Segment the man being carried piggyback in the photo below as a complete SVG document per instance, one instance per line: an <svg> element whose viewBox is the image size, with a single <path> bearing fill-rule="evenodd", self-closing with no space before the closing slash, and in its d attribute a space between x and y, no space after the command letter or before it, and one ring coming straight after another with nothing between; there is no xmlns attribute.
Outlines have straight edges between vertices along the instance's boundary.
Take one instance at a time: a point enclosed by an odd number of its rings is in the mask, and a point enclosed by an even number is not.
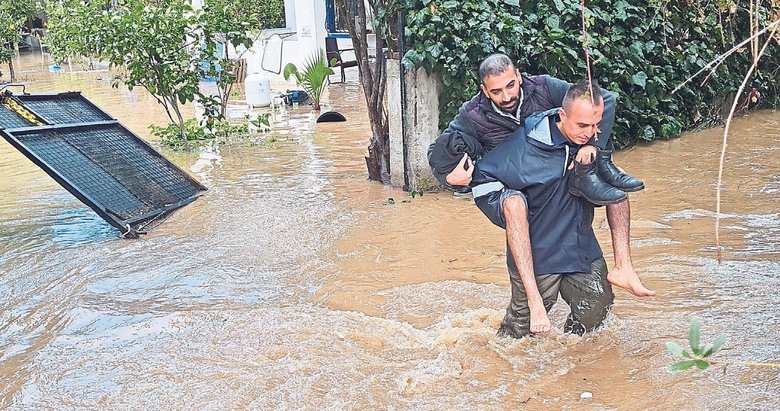
<svg viewBox="0 0 780 411"><path fill-rule="evenodd" d="M458 114L439 138L429 147L429 162L440 183L452 186L466 186L471 183L475 161L488 154L498 145L523 128L528 117L533 113L560 107L571 84L548 76L520 76L507 55L495 54L485 59L480 67L481 92L462 106ZM573 174L572 183L565 186L569 193L586 199L591 203L605 205L612 236L615 260L615 268L609 272L608 281L638 296L653 296L654 292L644 287L634 269L630 258L629 239L630 208L625 192L644 189L642 182L618 170L611 161L611 140L609 136L614 120L615 95L595 87L596 91L604 97L601 106L603 119L594 125L587 141L576 150L569 150L578 165ZM508 204L502 206L498 219L490 219L507 230L508 245L524 235L515 231L523 226L519 222L528 223L527 209L519 206L506 189L501 191ZM603 137L597 138L599 128L603 131Z"/></svg>

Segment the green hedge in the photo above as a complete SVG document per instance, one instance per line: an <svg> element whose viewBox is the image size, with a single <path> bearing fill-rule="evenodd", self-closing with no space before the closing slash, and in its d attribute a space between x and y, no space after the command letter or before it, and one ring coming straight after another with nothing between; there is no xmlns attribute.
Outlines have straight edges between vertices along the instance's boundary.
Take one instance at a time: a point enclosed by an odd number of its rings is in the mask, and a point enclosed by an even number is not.
<svg viewBox="0 0 780 411"><path fill-rule="evenodd" d="M707 73L701 75L673 95L671 91L717 56L749 36L748 2L719 1L624 0L586 1L588 36L581 36L582 17L580 1L546 0L523 2L509 0L461 1L452 0L439 2L405 0L395 4L406 11L406 40L408 50L404 57L406 67L421 67L438 74L444 86L440 101L440 127L444 128L456 113L459 106L478 91L477 68L482 59L492 52L504 52L514 59L519 69L530 74L549 74L572 82L586 77L583 42L589 44L593 76L601 86L620 94L614 137L618 147L640 140L666 139L678 136L682 131L714 124L721 121L721 108L729 95L737 90L751 63L749 47L731 56L701 85ZM767 50L750 84L761 87L763 106L776 106L780 100L780 48L774 40ZM761 28L779 11L762 9Z"/></svg>

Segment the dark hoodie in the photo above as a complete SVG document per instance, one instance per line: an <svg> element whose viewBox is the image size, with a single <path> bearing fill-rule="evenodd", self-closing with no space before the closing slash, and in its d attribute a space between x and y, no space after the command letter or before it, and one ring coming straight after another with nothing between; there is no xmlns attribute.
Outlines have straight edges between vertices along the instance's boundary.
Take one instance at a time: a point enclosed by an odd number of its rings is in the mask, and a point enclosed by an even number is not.
<svg viewBox="0 0 780 411"><path fill-rule="evenodd" d="M531 76L522 75L522 84L523 100L519 110L519 118L497 112L490 99L480 92L462 106L456 116L440 136L429 146L428 159L434 175L442 185L446 185L446 175L451 172L466 152L475 161L504 141L524 124L523 120L532 114L561 106L565 95L571 84L547 75ZM614 120L616 97L614 93L603 91L605 109L600 129L604 138L595 140L593 144L606 149Z"/></svg>

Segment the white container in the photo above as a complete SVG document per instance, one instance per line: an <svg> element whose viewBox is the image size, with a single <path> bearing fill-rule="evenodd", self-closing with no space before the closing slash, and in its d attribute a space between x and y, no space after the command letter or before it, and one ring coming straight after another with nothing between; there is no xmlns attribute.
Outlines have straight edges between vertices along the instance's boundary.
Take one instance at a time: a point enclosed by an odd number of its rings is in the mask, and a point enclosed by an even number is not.
<svg viewBox="0 0 780 411"><path fill-rule="evenodd" d="M246 102L251 107L267 107L271 105L271 94L270 81L267 77L263 76L258 73L252 73L246 77L244 82L245 86Z"/></svg>

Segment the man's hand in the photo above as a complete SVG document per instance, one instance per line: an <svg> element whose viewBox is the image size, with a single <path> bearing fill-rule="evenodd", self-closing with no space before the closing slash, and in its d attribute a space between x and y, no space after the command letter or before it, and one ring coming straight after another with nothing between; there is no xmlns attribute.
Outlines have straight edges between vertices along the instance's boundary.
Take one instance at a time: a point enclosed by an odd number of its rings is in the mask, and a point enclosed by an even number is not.
<svg viewBox="0 0 780 411"><path fill-rule="evenodd" d="M539 304L538 306L534 307L529 306L530 312L530 332L534 334L541 334L549 332L551 329L551 323L548 316L543 304Z"/></svg>
<svg viewBox="0 0 780 411"><path fill-rule="evenodd" d="M597 152L596 146L588 145L582 145L579 149L575 159L582 164L589 164L595 159Z"/></svg>
<svg viewBox="0 0 780 411"><path fill-rule="evenodd" d="M579 149L575 158L577 163L586 164L590 164L595 159L597 152L596 146L586 145L582 145ZM571 162L567 169L570 170L574 168L575 162Z"/></svg>
<svg viewBox="0 0 780 411"><path fill-rule="evenodd" d="M474 165L467 153L464 153L463 157L453 171L446 176L446 182L453 186L465 186L469 185L472 179L472 175L474 170ZM468 162L468 171L465 167Z"/></svg>

